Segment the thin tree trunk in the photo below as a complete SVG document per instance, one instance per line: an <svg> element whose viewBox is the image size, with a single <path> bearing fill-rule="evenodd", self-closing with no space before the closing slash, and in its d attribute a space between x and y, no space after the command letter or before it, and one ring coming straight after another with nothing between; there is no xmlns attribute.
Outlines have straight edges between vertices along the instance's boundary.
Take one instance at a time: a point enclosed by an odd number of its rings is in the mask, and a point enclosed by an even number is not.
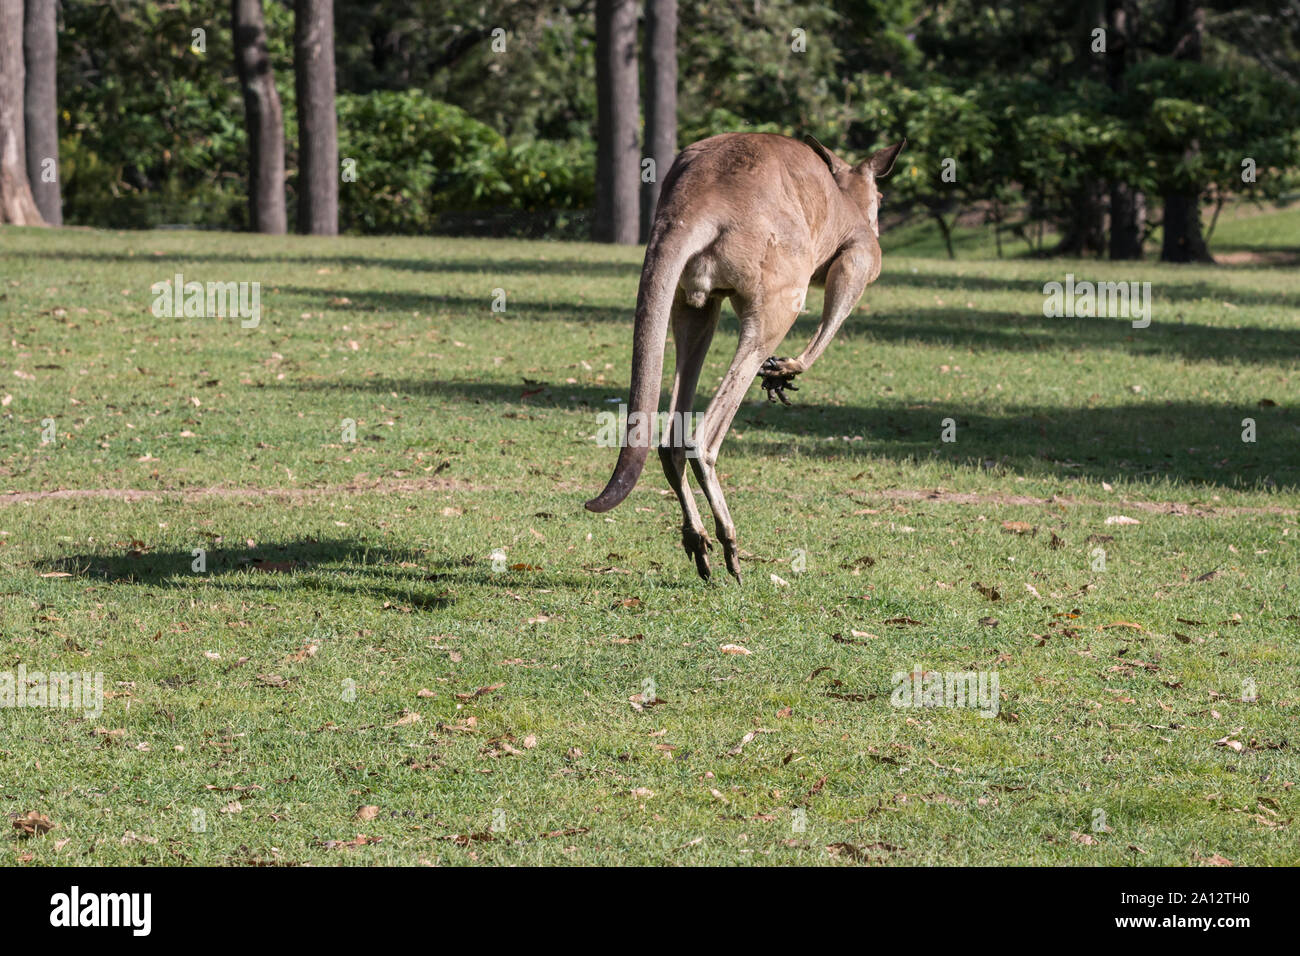
<svg viewBox="0 0 1300 956"><path fill-rule="evenodd" d="M1141 191L1124 182L1112 182L1110 188L1110 222L1109 253L1111 260L1140 260L1143 256L1142 240L1145 230L1146 202ZM1107 0L1107 25L1108 47L1106 57L1108 86L1117 94L1123 95L1126 89L1126 76L1128 69L1135 61L1138 45L1138 13L1134 0Z"/></svg>
<svg viewBox="0 0 1300 956"><path fill-rule="evenodd" d="M249 223L254 231L271 234L284 234L287 230L285 190L284 131L281 105L268 52L262 0L232 0L232 27L237 71L243 94L249 150Z"/></svg>
<svg viewBox="0 0 1300 956"><path fill-rule="evenodd" d="M1204 238L1200 218L1200 196L1199 189L1166 193L1164 198L1163 241L1161 259L1167 262L1213 262ZM1197 0L1174 0L1171 7L1171 32L1172 54L1175 59L1197 62L1201 60L1204 25L1204 11ZM1199 144L1192 140L1184 151L1184 158L1194 158L1199 151Z"/></svg>
<svg viewBox="0 0 1300 956"><path fill-rule="evenodd" d="M62 225L61 196L58 161L59 150L56 68L57 56L57 13L56 0L26 0L24 31L24 54L25 78L24 112L26 144L26 165L29 183L36 204L45 222L51 225Z"/></svg>
<svg viewBox="0 0 1300 956"><path fill-rule="evenodd" d="M1219 217L1226 200L1225 194L1221 192L1216 192L1214 208L1210 224L1205 233L1205 239L1207 246L1216 228Z"/></svg>
<svg viewBox="0 0 1300 956"><path fill-rule="evenodd" d="M1004 212L1001 203L996 199L992 201L990 211L990 217L994 227L995 242L997 259L1003 258L1003 253L1002 232L1004 225Z"/></svg>
<svg viewBox="0 0 1300 956"><path fill-rule="evenodd" d="M637 17L635 0L597 0L597 93L598 135L595 239L601 241L635 245L638 239L640 206L638 201L640 162L638 138L639 99L636 51Z"/></svg>
<svg viewBox="0 0 1300 956"><path fill-rule="evenodd" d="M24 15L22 0L0 0L0 222L21 225L44 225L43 220L32 193L27 175L24 109L24 95L25 75L23 53Z"/></svg>
<svg viewBox="0 0 1300 956"><path fill-rule="evenodd" d="M952 230L941 211L932 208L929 212L932 219L937 223L943 237L948 255L950 259L955 259L955 252L952 240ZM955 224L957 216L954 216L954 224Z"/></svg>
<svg viewBox="0 0 1300 956"><path fill-rule="evenodd" d="M338 231L338 190L339 174L335 93L333 0L295 0L295 84L299 130L298 231L305 234L336 235Z"/></svg>
<svg viewBox="0 0 1300 956"><path fill-rule="evenodd" d="M649 182L643 182L641 190L641 241L647 241L661 189L661 183L677 153L677 88L678 72L676 42L677 24L677 0L645 0L646 102L645 116L646 156L654 161L654 178Z"/></svg>

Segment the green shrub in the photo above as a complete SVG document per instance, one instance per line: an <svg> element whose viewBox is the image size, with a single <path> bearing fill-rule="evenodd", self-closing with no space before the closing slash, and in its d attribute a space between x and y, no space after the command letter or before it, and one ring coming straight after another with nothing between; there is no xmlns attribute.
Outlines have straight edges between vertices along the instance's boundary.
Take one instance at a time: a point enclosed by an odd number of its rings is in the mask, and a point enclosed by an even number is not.
<svg viewBox="0 0 1300 956"><path fill-rule="evenodd" d="M340 211L342 228L352 232L420 234L451 227L473 231L476 224L493 233L532 233L555 220L554 211L587 209L594 201L594 143L530 140L510 146L498 133L455 106L432 99L418 89L401 92L380 91L338 97L341 159L355 160L356 181L341 184Z"/></svg>

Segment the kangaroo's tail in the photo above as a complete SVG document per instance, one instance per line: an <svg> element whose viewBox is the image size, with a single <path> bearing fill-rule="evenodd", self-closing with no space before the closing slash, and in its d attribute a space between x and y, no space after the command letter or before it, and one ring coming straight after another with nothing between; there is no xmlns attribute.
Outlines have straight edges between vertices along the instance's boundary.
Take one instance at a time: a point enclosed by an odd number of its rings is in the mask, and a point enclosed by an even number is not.
<svg viewBox="0 0 1300 956"><path fill-rule="evenodd" d="M614 471L604 490L584 505L588 510L599 513L609 511L623 501L635 486L648 456L651 431L648 424L658 411L665 344L675 290L687 261L713 239L702 231L664 231L653 236L649 245L639 287L634 327L631 386L628 413L629 423ZM638 413L641 425L634 428L632 416Z"/></svg>

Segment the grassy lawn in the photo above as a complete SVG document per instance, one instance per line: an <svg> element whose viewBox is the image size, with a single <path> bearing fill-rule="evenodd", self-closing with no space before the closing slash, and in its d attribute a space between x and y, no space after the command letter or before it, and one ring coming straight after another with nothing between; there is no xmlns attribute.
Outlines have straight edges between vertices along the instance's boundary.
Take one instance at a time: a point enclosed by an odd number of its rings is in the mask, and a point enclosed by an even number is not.
<svg viewBox="0 0 1300 956"><path fill-rule="evenodd" d="M615 452L594 445L598 414L626 398L639 249L517 241L311 238L0 229L0 315L8 342L0 367L0 670L102 672L103 714L51 708L0 708L0 810L47 815L56 828L40 837L9 829L0 858L9 864L483 863L792 864L1276 864L1300 862L1300 575L1300 291L1294 267L914 258L886 253L884 273L786 409L751 391L718 463L745 557L746 584L700 582L679 544L680 512L654 462L627 503L604 517L581 510L610 474ZM1044 282L1080 279L1151 281L1151 327L1116 318L1044 318ZM150 285L181 272L187 281L261 282L261 320L154 317ZM963 707L892 707L896 674L996 673L998 716ZM1218 233L1237 250L1298 244L1300 213L1277 212L1266 236L1225 214ZM736 324L728 307L704 376L710 391L730 360ZM821 312L817 292L781 354L798 354Z"/></svg>

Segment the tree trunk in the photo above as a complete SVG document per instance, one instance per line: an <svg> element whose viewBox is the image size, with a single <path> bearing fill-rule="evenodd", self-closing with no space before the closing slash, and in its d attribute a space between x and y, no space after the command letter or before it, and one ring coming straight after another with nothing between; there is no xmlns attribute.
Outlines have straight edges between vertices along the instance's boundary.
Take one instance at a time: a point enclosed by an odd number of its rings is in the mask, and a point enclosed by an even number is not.
<svg viewBox="0 0 1300 956"><path fill-rule="evenodd" d="M1200 207L1199 196L1193 193L1172 193L1164 196L1163 242L1161 260L1167 262L1214 262L1204 241L1200 217Z"/></svg>
<svg viewBox="0 0 1300 956"><path fill-rule="evenodd" d="M1204 239L1200 217L1200 190L1171 192L1164 195L1163 242L1161 260L1167 262L1214 262ZM1204 11L1197 0L1173 0L1171 7L1171 33L1172 57L1197 63L1201 60L1204 25ZM1193 140L1184 151L1184 158L1194 157L1199 151L1199 144Z"/></svg>
<svg viewBox="0 0 1300 956"><path fill-rule="evenodd" d="M61 196L58 161L59 149L56 70L57 54L57 9L55 0L26 0L24 31L25 94L24 105L27 175L34 200L45 222L51 225L62 225Z"/></svg>
<svg viewBox="0 0 1300 956"><path fill-rule="evenodd" d="M295 0L295 84L299 130L298 231L305 234L336 235L338 231L338 194L339 172L335 99L334 25L332 0Z"/></svg>
<svg viewBox="0 0 1300 956"><path fill-rule="evenodd" d="M1145 194L1124 183L1114 183L1111 188L1110 199L1111 224L1110 231L1110 259L1115 260L1139 260L1143 258L1142 242L1145 230L1146 216Z"/></svg>
<svg viewBox="0 0 1300 956"><path fill-rule="evenodd" d="M1102 198L1103 194L1102 183L1088 177L1072 198L1065 233L1054 251L1055 255L1067 255L1084 257L1099 256L1105 251L1105 236Z"/></svg>
<svg viewBox="0 0 1300 956"><path fill-rule="evenodd" d="M248 195L250 228L261 233L284 234L287 230L285 191L284 132L281 107L267 46L262 0L232 0L232 28L237 71L243 94L249 151L249 186Z"/></svg>
<svg viewBox="0 0 1300 956"><path fill-rule="evenodd" d="M1068 198L1068 205L1064 215L1062 237L1054 251L1056 255L1085 256L1100 255L1104 250L1104 216L1102 184L1092 177L1086 177ZM1103 7L1099 0L1079 0L1074 7L1078 18L1075 30L1076 52L1072 70L1078 80L1095 76L1100 72L1103 55L1093 52L1093 30L1104 24Z"/></svg>
<svg viewBox="0 0 1300 956"><path fill-rule="evenodd" d="M27 175L24 106L25 73L23 55L24 17L22 0L0 0L0 222L21 225L44 225L43 220L32 193Z"/></svg>
<svg viewBox="0 0 1300 956"><path fill-rule="evenodd" d="M634 244L638 241L640 209L638 200L640 164L638 137L639 101L636 51L637 17L635 0L597 0L597 92L598 136L595 237L599 241Z"/></svg>
<svg viewBox="0 0 1300 956"><path fill-rule="evenodd" d="M646 99L645 122L646 156L654 161L654 176L651 182L643 182L641 190L641 241L647 241L661 189L661 183L677 153L677 77L678 73L676 43L677 21L677 0L647 0L645 5Z"/></svg>
<svg viewBox="0 0 1300 956"><path fill-rule="evenodd" d="M1110 188L1110 222L1109 253L1111 260L1140 260L1143 256L1142 240L1145 230L1146 199L1141 191L1124 182L1112 182ZM1123 95L1126 89L1126 75L1129 67L1136 62L1138 27L1138 13L1134 0L1107 0L1107 26L1108 46L1106 58L1108 87L1117 94Z"/></svg>

